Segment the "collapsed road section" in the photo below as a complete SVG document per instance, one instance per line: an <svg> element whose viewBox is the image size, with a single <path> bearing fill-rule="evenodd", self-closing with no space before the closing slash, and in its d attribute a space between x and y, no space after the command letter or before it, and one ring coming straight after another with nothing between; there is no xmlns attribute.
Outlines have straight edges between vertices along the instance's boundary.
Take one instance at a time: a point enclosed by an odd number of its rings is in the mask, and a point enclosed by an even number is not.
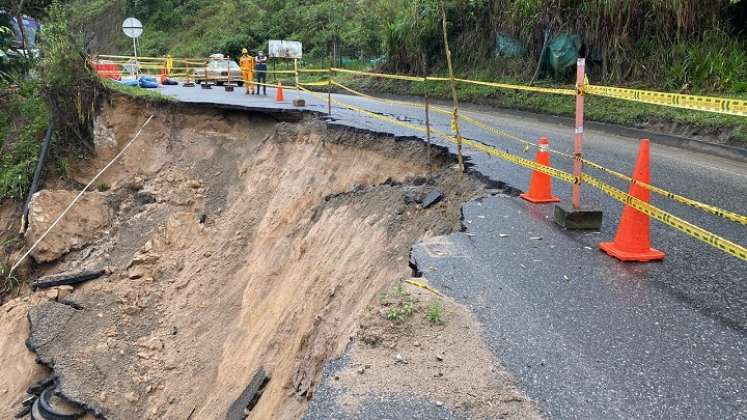
<svg viewBox="0 0 747 420"><path fill-rule="evenodd" d="M22 267L30 275L65 282L4 303L0 316L0 327L9 334L0 339L0 360L18 374L0 376L0 418L10 418L21 405L26 386L50 373L55 377L57 398L85 407L89 414L109 419L137 419L300 418L318 386L325 363L341 355L358 334L361 322L392 326L404 322L377 307L403 305L382 299L381 295L413 274L408 264L411 246L419 239L459 230L462 203L483 193L482 183L453 169L454 159L443 149L428 150L422 142L329 126L309 115L288 116L171 105L159 107L116 95L102 110L96 124L96 156L73 169L72 178L84 185L130 140L150 114L156 115L139 140L99 178L96 191L89 191L31 255L35 263ZM459 354L491 365L483 371L464 372L459 359L449 361L452 370L481 383L481 392L456 398L473 417L536 417L535 406L517 393L479 337L478 326L461 306L445 302L462 329ZM77 193L67 190L41 190L32 201L26 242L34 243ZM389 334L422 334L436 345L441 336L450 337L448 324L428 332L427 324L414 333L406 328L388 328ZM441 393L465 387L451 382L448 373L439 377ZM417 311L423 305L402 290L398 296L409 296L402 313ZM27 347L50 372L40 369L18 341L27 338ZM94 273L101 277L74 276L78 273ZM68 284L81 277L86 282Z"/></svg>

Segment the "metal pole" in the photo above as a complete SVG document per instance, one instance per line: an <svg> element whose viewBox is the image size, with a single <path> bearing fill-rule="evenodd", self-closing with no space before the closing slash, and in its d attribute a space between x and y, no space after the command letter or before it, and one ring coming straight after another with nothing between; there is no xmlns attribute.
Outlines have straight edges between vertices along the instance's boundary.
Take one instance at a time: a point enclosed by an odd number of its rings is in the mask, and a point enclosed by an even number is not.
<svg viewBox="0 0 747 420"><path fill-rule="evenodd" d="M583 91L585 80L585 59L580 57L577 61L577 85L575 127L574 156L573 169L573 173L575 180L572 190L572 204L575 209L579 209L581 205L581 195L582 159L583 132L584 108L584 91Z"/></svg>
<svg viewBox="0 0 747 420"><path fill-rule="evenodd" d="M425 88L425 117L426 131L427 151L427 155L429 164L431 160L431 130L429 114L430 103L429 96L427 88L427 79L426 77Z"/></svg>
<svg viewBox="0 0 747 420"><path fill-rule="evenodd" d="M332 113L331 94L331 90L332 82L331 73L330 71L329 75L327 91L328 109L328 115L332 116L331 115Z"/></svg>
<svg viewBox="0 0 747 420"><path fill-rule="evenodd" d="M135 62L135 76L136 80L139 79L139 63L138 59L136 42L137 38L133 36L133 47Z"/></svg>
<svg viewBox="0 0 747 420"><path fill-rule="evenodd" d="M301 94L300 96L299 80L298 63L298 59L294 59L294 64L295 84L296 90L297 96L296 94L297 99L300 99Z"/></svg>
<svg viewBox="0 0 747 420"><path fill-rule="evenodd" d="M464 166L462 152L462 138L460 133L458 113L458 100L451 56L451 52L448 45L447 24L445 11L442 7L442 23L444 44L446 55L449 74L449 78L452 94L454 111L453 109L452 126L457 142L457 157L460 171L464 173Z"/></svg>

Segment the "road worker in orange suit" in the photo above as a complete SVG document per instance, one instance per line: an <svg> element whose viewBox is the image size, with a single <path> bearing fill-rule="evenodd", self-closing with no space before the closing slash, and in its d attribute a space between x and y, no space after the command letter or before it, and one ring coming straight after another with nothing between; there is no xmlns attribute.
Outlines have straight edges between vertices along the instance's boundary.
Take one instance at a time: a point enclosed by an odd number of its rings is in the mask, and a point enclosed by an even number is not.
<svg viewBox="0 0 747 420"><path fill-rule="evenodd" d="M242 51L242 55L240 59L240 66L242 73L242 77L246 91L245 94L254 94L254 85L253 81L254 77L255 61L253 57L249 55L248 51L245 47Z"/></svg>

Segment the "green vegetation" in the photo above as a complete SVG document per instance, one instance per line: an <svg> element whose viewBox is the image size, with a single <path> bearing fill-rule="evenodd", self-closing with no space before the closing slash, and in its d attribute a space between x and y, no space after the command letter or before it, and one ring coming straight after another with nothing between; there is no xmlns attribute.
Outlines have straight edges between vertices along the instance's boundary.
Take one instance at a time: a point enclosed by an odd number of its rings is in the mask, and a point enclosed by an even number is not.
<svg viewBox="0 0 747 420"><path fill-rule="evenodd" d="M112 92L122 93L133 97L142 98L158 103L172 103L176 101L173 97L166 96L155 90L139 88L140 87L127 86L112 80L106 79L102 79L101 82L105 88Z"/></svg>
<svg viewBox="0 0 747 420"><path fill-rule="evenodd" d="M23 280L16 276L15 273L10 273L10 264L0 261L0 297L1 297L10 292L17 289L21 284Z"/></svg>
<svg viewBox="0 0 747 420"><path fill-rule="evenodd" d="M651 86L666 90L684 90L698 92L744 92L747 73L745 40L747 9L744 0L583 0L559 3L554 0L312 0L300 2L277 0L234 0L222 2L203 0L166 0L155 2L140 0L77 0L69 3L79 27L97 33L92 47L103 52L130 52L129 40L122 35L109 39L100 28L102 19L115 28L126 14L139 17L145 26L141 47L144 55L204 56L215 51L237 56L241 48L264 49L268 39L294 39L303 40L306 58L312 62L343 65L384 57L383 67L387 70L412 74L437 73L444 69L441 17L445 11L457 70L461 74L492 80L505 78L529 82L542 55L546 32L550 40L567 35L579 40L576 45L587 58L592 80L604 83ZM553 72L545 65L543 76L566 82L573 72ZM517 45L516 51L504 51L497 39L509 39Z"/></svg>
<svg viewBox="0 0 747 420"><path fill-rule="evenodd" d="M19 200L25 198L32 179L42 138L47 127L48 112L43 100L39 99L37 86L29 82L25 82L12 89L7 86L0 85L0 201L7 198Z"/></svg>
<svg viewBox="0 0 747 420"><path fill-rule="evenodd" d="M50 147L50 164L59 168L69 166L69 158L84 158L92 148L93 122L100 84L87 65L82 36L69 29L68 22L70 18L68 9L58 1L53 1L47 9L41 7L42 1L25 2L23 13L39 13L45 9L45 22L42 32L41 52L39 58L28 58L14 59L4 65L0 63L0 138L0 199L22 200L28 192L37 160L41 142L50 120L56 129ZM7 39L0 38L1 46L7 47Z"/></svg>
<svg viewBox="0 0 747 420"><path fill-rule="evenodd" d="M444 314L444 304L440 301L433 301L427 307L425 316L428 321L436 325L440 325L445 323Z"/></svg>
<svg viewBox="0 0 747 420"><path fill-rule="evenodd" d="M573 84L573 69L550 69L546 42L560 37L578 41L569 53L575 58L576 48L586 57L589 77L593 83L677 92L747 98L747 0L583 0L559 3L554 0L310 0L298 3L281 0L234 0L216 3L205 0L167 0L156 2L140 0L77 0L69 3L79 27L95 35L92 47L96 52L130 54L129 39L102 29L103 22L116 29L124 15L138 16L146 25L141 44L143 55L204 56L218 51L236 57L242 47L265 50L268 39L295 39L304 41L306 67L326 67L330 65L418 75L441 75L445 73L441 20L442 9L448 19L448 30L457 75L472 79L559 86ZM747 128L741 118L670 109L596 97L588 99L587 119L641 127L693 126L691 130L739 144L747 141ZM462 101L564 115L573 114L573 101L566 98L463 85L458 89ZM421 95L425 88L389 81L354 82L366 91ZM447 98L449 88L443 83L427 87L432 97ZM502 48L507 39L515 44L514 50Z"/></svg>
<svg viewBox="0 0 747 420"><path fill-rule="evenodd" d="M386 297L389 299L388 305L389 305L386 311L386 319L399 323L404 322L412 316L415 310L415 299L406 291L403 283L401 283L395 287L391 295Z"/></svg>

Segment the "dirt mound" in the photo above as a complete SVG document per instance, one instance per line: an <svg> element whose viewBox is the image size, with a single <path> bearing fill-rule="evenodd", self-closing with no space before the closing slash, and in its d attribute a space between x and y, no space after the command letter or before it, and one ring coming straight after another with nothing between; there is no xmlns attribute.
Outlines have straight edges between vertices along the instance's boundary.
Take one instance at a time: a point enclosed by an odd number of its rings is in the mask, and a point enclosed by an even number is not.
<svg viewBox="0 0 747 420"><path fill-rule="evenodd" d="M39 244L31 254L35 261L42 263L54 261L73 250L81 249L93 241L108 224L110 220L109 209L106 205L104 195L100 193L91 192L84 194L76 204L65 217L65 222L57 225ZM29 207L29 225L26 234L26 240L33 245L49 227L73 200L78 193L71 191L50 191L44 190L34 194Z"/></svg>
<svg viewBox="0 0 747 420"><path fill-rule="evenodd" d="M123 158L103 175L110 191L95 194L101 220L87 246L64 246L66 254L40 272L108 268L108 276L80 286L67 297L35 306L30 312L31 330L29 343L43 363L54 368L65 396L109 419L220 419L261 367L272 377L252 413L252 418L299 418L318 385L325 361L340 355L357 333L359 321L381 292L412 273L408 266L410 246L418 239L458 230L461 204L479 193L480 185L468 177L461 178L452 168L451 158L442 151L428 162L423 143L334 128L312 119L286 123L260 113L221 112L190 108L152 109L125 99L115 99L97 121L97 148L103 150L93 166L75 171L82 180L91 175L127 142L151 112L158 115ZM444 199L425 210L413 199L438 190Z"/></svg>

